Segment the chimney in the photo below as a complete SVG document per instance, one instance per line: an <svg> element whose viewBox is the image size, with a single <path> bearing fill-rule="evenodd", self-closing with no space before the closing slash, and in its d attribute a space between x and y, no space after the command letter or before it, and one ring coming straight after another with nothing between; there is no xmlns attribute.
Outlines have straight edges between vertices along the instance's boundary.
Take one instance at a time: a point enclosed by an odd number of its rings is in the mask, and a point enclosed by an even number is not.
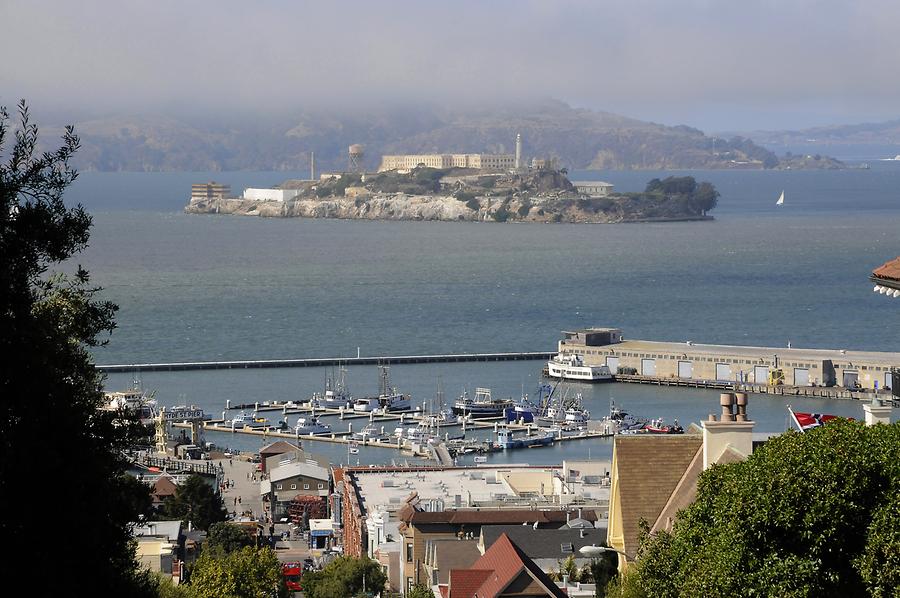
<svg viewBox="0 0 900 598"><path fill-rule="evenodd" d="M721 416L717 422L715 415L710 414L708 420L701 423L703 430L703 465L705 469L716 463L723 453L730 448L746 457L752 453L752 437L754 422L748 419L747 410L748 398L746 393L720 393Z"/></svg>
<svg viewBox="0 0 900 598"><path fill-rule="evenodd" d="M879 423L890 424L892 409L891 401L883 401L874 396L872 403L863 405L865 416L865 422L868 427Z"/></svg>

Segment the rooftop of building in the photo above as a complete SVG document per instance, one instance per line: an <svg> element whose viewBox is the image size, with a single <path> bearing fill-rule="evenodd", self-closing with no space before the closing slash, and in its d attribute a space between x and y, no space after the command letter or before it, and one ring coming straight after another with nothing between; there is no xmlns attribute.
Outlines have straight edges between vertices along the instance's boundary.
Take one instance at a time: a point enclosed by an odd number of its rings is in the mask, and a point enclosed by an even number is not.
<svg viewBox="0 0 900 598"><path fill-rule="evenodd" d="M896 281L900 281L900 257L890 260L874 270L872 271L873 276Z"/></svg>
<svg viewBox="0 0 900 598"><path fill-rule="evenodd" d="M512 595L543 595L563 598L565 594L506 534L502 534L469 569L453 569L450 574L449 598L477 596L492 597L505 593ZM478 575L475 571L488 571L489 575Z"/></svg>
<svg viewBox="0 0 900 598"><path fill-rule="evenodd" d="M420 511L407 504L398 514L398 518L405 523L411 523L416 525L439 524L462 525L496 525L511 524L534 529L534 524L545 527L558 528L566 525L574 515L569 511L557 509L471 509L436 511ZM602 519L602 513L592 509L582 509L580 519L590 522L595 522Z"/></svg>
<svg viewBox="0 0 900 598"><path fill-rule="evenodd" d="M328 469L317 462L313 460L292 462L272 469L269 476L269 481L274 482L299 476L309 477L314 479L323 480L329 480L330 474Z"/></svg>
<svg viewBox="0 0 900 598"><path fill-rule="evenodd" d="M514 525L487 525L481 527L481 536L484 547L489 547L504 533L531 559L550 559L563 560L569 556L580 557L579 549L585 546L605 544L607 532L605 527L594 529L573 529L566 526L554 529L546 528L534 529L530 526Z"/></svg>
<svg viewBox="0 0 900 598"><path fill-rule="evenodd" d="M259 449L258 453L261 455L264 454L268 454L270 455L303 450L298 446L283 440L279 440L269 444Z"/></svg>
<svg viewBox="0 0 900 598"><path fill-rule="evenodd" d="M148 521L134 526L133 530L133 534L136 538L143 537L164 537L173 542L177 542L181 532L182 523L179 519L172 521Z"/></svg>
<svg viewBox="0 0 900 598"><path fill-rule="evenodd" d="M373 512L377 509L395 511L402 508L411 494L416 493L420 503L444 501L435 508L508 507L535 505L540 507L556 505L551 480L555 478L561 479L562 471L559 466L506 465L485 467L459 467L408 469L404 468L344 469L343 476L352 475L359 496L366 511ZM608 502L610 488L582 479L566 483L576 497L593 504L603 504ZM526 482L531 473L538 478L546 478L543 495L539 491L541 482L533 482L538 491Z"/></svg>
<svg viewBox="0 0 900 598"><path fill-rule="evenodd" d="M592 349L611 349L616 352L631 351L646 353L674 353L694 356L708 354L712 356L730 355L751 358L769 358L776 354L781 360L807 361L836 360L885 363L900 363L900 352L883 352L835 349L821 349L724 345L697 343L691 341L679 342L636 340L626 340L619 343L589 348ZM563 344L570 346L578 346L576 342L567 341Z"/></svg>

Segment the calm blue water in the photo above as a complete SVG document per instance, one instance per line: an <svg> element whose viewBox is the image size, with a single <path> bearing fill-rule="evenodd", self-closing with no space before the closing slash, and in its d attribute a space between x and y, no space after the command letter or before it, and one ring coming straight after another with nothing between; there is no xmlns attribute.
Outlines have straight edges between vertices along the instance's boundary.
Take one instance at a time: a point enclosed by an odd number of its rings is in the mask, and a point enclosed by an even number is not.
<svg viewBox="0 0 900 598"><path fill-rule="evenodd" d="M900 301L874 294L867 278L873 268L900 254L900 163L877 163L869 170L814 172L691 172L696 178L713 182L722 194L715 222L624 225L561 225L340 221L184 215L181 211L192 183L214 179L234 188L272 184L300 173L84 173L66 198L83 204L95 215L91 247L76 260L89 269L106 297L120 305L119 326L108 345L95 351L98 363L339 356L440 352L552 350L561 330L594 325L621 326L630 338L741 344L900 351ZM145 374L143 380L164 403L194 402L217 414L225 402L307 396L322 386L322 370L252 370L240 372ZM463 387L488 386L504 396L535 388L540 363L404 366L392 369L396 385L423 398L432 395L439 374L451 398ZM611 395L642 415L694 422L716 407L716 393L610 385L584 389L595 415L603 416ZM678 173L634 172L577 172L572 178L609 180L622 190L640 190L650 178ZM763 432L784 429L784 402L759 397L751 411ZM526 452L530 461L556 462L564 455L587 455L588 447L572 445ZM856 404L815 402L798 408L859 416L862 409ZM376 371L351 372L352 390L361 393L376 389ZM260 441L227 436L226 443L249 448ZM109 388L129 386L130 375L110 377ZM340 448L323 445L321 451L338 460L344 454ZM773 205L784 189L786 206Z"/></svg>

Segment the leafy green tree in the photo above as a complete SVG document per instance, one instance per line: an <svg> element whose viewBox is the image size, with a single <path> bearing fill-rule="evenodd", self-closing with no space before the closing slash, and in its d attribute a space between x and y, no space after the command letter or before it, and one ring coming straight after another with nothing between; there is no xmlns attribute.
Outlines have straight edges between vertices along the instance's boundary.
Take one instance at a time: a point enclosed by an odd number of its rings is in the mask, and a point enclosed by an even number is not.
<svg viewBox="0 0 900 598"><path fill-rule="evenodd" d="M55 580L81 580L89 570L91 591L98 594L140 596L149 592L148 577L137 572L129 523L137 520L140 513L132 494L133 486L124 473L128 464L123 451L136 439L141 428L139 422L97 408L103 404L102 379L95 369L89 349L101 344L114 327L115 305L96 299L99 290L90 286L87 271L67 261L87 246L91 219L81 206L66 207L62 193L78 176L68 163L80 145L72 127L67 127L58 150L37 153L38 127L30 122L25 101L19 104L19 126L13 126L6 108L0 109L0 275L0 431L0 536L13 542L4 555L3 570L15 572L15 577L41 583L51 566ZM47 492L32 487L36 464L52 474L59 492ZM64 262L71 272L50 273ZM39 438L38 431L50 431L49 439Z"/></svg>
<svg viewBox="0 0 900 598"><path fill-rule="evenodd" d="M710 182L701 182L698 186L693 196L692 201L697 208L701 210L704 214L716 207L718 198L720 194Z"/></svg>
<svg viewBox="0 0 900 598"><path fill-rule="evenodd" d="M406 594L406 598L434 598L434 594L430 588L426 586L421 584L417 584L412 587Z"/></svg>
<svg viewBox="0 0 900 598"><path fill-rule="evenodd" d="M227 522L217 522L210 525L208 530L206 542L206 549L225 554L233 552L242 548L255 545L254 539L241 526Z"/></svg>
<svg viewBox="0 0 900 598"><path fill-rule="evenodd" d="M122 474L122 478L119 481L123 498L130 504L130 510L137 514L137 518L149 519L155 515L155 510L153 506L152 488L147 484L128 474Z"/></svg>
<svg viewBox="0 0 900 598"><path fill-rule="evenodd" d="M348 597L360 595L363 591L364 584L367 592L372 593L380 593L385 586L387 579L380 565L376 562L368 558L338 557L321 570L303 574L303 585L304 593L307 598L319 598Z"/></svg>
<svg viewBox="0 0 900 598"><path fill-rule="evenodd" d="M163 515L172 519L180 519L186 524L191 521L194 527L207 531L213 523L225 521L228 512L224 507L220 496L216 494L212 486L200 475L193 474L177 487L174 496L168 497L163 504Z"/></svg>
<svg viewBox="0 0 900 598"><path fill-rule="evenodd" d="M677 517L671 533L660 532L642 545L637 566L641 588L650 596L900 596L900 456L900 424L867 427L859 422L836 420L806 433L790 432L768 441L744 462L714 467L700 475L697 500Z"/></svg>
<svg viewBox="0 0 900 598"><path fill-rule="evenodd" d="M205 551L196 562L191 573L190 580L191 594L196 598L258 598L285 597L289 595L282 576L281 565L274 551L268 548L245 547L224 556L218 556Z"/></svg>

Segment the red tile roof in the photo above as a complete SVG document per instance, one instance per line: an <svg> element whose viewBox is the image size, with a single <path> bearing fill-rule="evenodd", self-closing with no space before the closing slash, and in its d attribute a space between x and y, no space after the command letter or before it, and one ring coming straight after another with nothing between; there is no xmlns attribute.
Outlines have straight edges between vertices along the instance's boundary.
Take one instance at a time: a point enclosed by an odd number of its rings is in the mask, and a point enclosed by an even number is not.
<svg viewBox="0 0 900 598"><path fill-rule="evenodd" d="M501 595L506 588L524 573L534 580L533 582L542 587L547 596L562 598L566 595L545 573L512 542L505 532L488 548L478 561L468 570L450 570L449 598L471 598L476 595L480 598L493 598ZM481 572L480 576L474 572ZM474 584L480 579L478 585Z"/></svg>
<svg viewBox="0 0 900 598"><path fill-rule="evenodd" d="M483 569L452 569L450 572L449 594L448 598L471 598L475 596L486 579L495 572Z"/></svg>
<svg viewBox="0 0 900 598"><path fill-rule="evenodd" d="M900 281L900 256L887 262L873 271L873 275L880 278Z"/></svg>

